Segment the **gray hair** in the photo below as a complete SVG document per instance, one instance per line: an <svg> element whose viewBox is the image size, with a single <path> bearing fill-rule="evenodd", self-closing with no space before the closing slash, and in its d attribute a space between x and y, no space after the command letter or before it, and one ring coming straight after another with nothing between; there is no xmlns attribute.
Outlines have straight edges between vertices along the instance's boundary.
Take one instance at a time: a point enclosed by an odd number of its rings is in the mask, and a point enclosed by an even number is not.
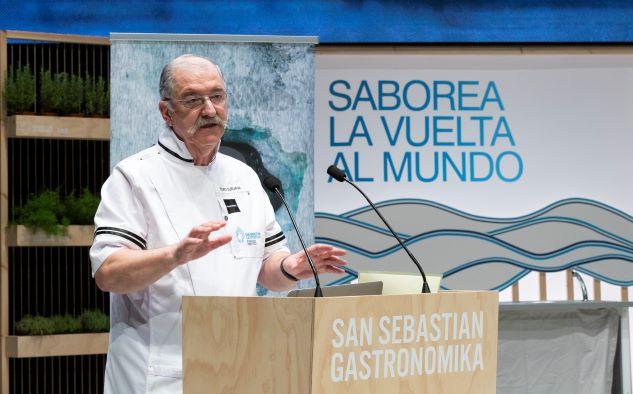
<svg viewBox="0 0 633 394"><path fill-rule="evenodd" d="M225 85L223 75L219 66L210 59L206 57L190 54L185 54L173 59L165 65L161 73L159 85L159 92L161 100L171 99L173 87L173 70L177 67L187 64L192 64L210 63L215 67L221 78L224 85Z"/></svg>

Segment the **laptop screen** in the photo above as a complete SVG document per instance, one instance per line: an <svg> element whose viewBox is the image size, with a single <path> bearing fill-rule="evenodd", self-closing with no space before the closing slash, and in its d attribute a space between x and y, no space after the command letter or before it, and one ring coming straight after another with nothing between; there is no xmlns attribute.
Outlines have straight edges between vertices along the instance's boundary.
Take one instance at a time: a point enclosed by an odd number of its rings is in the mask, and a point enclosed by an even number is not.
<svg viewBox="0 0 633 394"><path fill-rule="evenodd" d="M382 295L383 283L379 281L370 281L372 282L350 284L331 286L322 287L322 292L324 297L361 296L366 295ZM296 289L292 290L288 293L288 297L313 297L315 292L315 288L306 288L302 289Z"/></svg>

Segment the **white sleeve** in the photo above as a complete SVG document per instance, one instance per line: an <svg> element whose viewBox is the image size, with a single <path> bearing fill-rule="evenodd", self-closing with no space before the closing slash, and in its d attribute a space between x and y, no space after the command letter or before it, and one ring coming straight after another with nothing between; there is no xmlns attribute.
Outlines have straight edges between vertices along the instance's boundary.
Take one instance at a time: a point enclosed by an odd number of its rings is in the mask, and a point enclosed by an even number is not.
<svg viewBox="0 0 633 394"><path fill-rule="evenodd" d="M287 246L287 240L280 225L276 220L274 211L270 202L270 200L264 189L260 187L261 195L265 212L266 229L265 230L265 246L263 260L265 260L273 254L279 251L286 251L290 252Z"/></svg>
<svg viewBox="0 0 633 394"><path fill-rule="evenodd" d="M101 189L101 201L95 216L95 232L93 244L90 250L90 255L93 276L105 260L114 252L121 248L125 248L141 250L146 248L147 223L142 205L140 204L136 187L130 177L116 167Z"/></svg>

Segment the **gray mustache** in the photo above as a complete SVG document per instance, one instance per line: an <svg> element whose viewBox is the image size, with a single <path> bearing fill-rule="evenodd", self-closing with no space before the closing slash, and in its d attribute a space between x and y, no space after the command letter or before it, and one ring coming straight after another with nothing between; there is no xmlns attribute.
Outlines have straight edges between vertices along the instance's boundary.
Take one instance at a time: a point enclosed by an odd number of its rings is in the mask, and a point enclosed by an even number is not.
<svg viewBox="0 0 633 394"><path fill-rule="evenodd" d="M223 119L222 118L218 116L214 116L213 118L202 118L198 119L196 126L198 129L205 126L214 125L221 125L225 127L226 127L227 123L227 120Z"/></svg>

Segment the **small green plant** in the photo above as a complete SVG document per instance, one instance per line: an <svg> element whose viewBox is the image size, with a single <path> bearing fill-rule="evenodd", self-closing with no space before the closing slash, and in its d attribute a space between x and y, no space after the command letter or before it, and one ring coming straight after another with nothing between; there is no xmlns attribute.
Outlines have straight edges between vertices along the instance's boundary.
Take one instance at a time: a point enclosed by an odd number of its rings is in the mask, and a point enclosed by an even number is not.
<svg viewBox="0 0 633 394"><path fill-rule="evenodd" d="M84 85L84 95L85 113L89 115L107 116L109 108L109 92L106 88L105 80L101 77L95 78L89 75L87 75Z"/></svg>
<svg viewBox="0 0 633 394"><path fill-rule="evenodd" d="M54 333L76 333L82 331L82 324L80 319L76 318L69 314L63 315L55 315L50 318L53 324L54 328Z"/></svg>
<svg viewBox="0 0 633 394"><path fill-rule="evenodd" d="M12 114L16 113L33 111L33 107L35 102L35 78L31 70L30 65L27 64L14 70L12 67L9 68L6 81L5 92L5 99L8 113Z"/></svg>
<svg viewBox="0 0 633 394"><path fill-rule="evenodd" d="M52 320L40 316L36 316L26 315L19 321L15 324L15 328L16 332L20 335L50 335L55 333L55 326Z"/></svg>
<svg viewBox="0 0 633 394"><path fill-rule="evenodd" d="M69 221L65 214L65 207L61 200L57 191L46 190L37 195L32 195L23 207L16 209L18 223L23 224L32 231L36 231L41 230L50 235L57 235L66 234Z"/></svg>
<svg viewBox="0 0 633 394"><path fill-rule="evenodd" d="M81 314L79 318L81 321L84 332L105 332L109 331L110 327L109 318L106 314L99 310L86 310Z"/></svg>
<svg viewBox="0 0 633 394"><path fill-rule="evenodd" d="M41 106L42 112L49 113L60 113L62 100L62 92L64 80L64 76L59 74L53 76L50 70L46 70L42 69L40 73L40 90Z"/></svg>
<svg viewBox="0 0 633 394"><path fill-rule="evenodd" d="M47 335L86 332L105 332L109 331L109 318L106 314L99 310L86 310L78 317L74 317L70 314L60 315L55 315L51 317L35 316L27 315L15 324L15 330L18 335Z"/></svg>
<svg viewBox="0 0 633 394"><path fill-rule="evenodd" d="M96 114L96 109L97 95L95 81L91 75L87 75L87 76L84 82L84 98L85 112L87 115L91 115Z"/></svg>
<svg viewBox="0 0 633 394"><path fill-rule="evenodd" d="M91 193L89 189L85 188L82 193L78 198L72 194L66 198L66 214L71 224L89 225L94 223L94 217L100 202L99 197Z"/></svg>
<svg viewBox="0 0 633 394"><path fill-rule="evenodd" d="M46 190L36 195L31 195L23 207L17 207L15 210L17 224L23 224L32 231L43 231L47 234L52 235L63 235L67 234L67 226L71 224L86 225L94 224L94 216L100 202L99 197L93 194L86 187L78 198L72 194L67 197L64 202L60 197L58 191Z"/></svg>
<svg viewBox="0 0 633 394"><path fill-rule="evenodd" d="M66 97L68 93L69 77L68 73L64 72L54 74L53 78L56 89L59 93L60 97L55 112L59 114L66 114L68 109Z"/></svg>
<svg viewBox="0 0 633 394"><path fill-rule="evenodd" d="M104 79L100 76L95 82L94 88L95 90L95 114L102 116L107 116L109 109L109 89L107 89Z"/></svg>
<svg viewBox="0 0 633 394"><path fill-rule="evenodd" d="M74 75L69 75L66 73L60 73L63 82L61 82L62 89L62 93L61 114L78 114L82 112L84 97L84 81L80 76Z"/></svg>
<svg viewBox="0 0 633 394"><path fill-rule="evenodd" d="M109 99L109 93L105 86L105 82L102 77L96 79L89 75L88 75L84 84L84 100L87 115L107 116L110 104Z"/></svg>

